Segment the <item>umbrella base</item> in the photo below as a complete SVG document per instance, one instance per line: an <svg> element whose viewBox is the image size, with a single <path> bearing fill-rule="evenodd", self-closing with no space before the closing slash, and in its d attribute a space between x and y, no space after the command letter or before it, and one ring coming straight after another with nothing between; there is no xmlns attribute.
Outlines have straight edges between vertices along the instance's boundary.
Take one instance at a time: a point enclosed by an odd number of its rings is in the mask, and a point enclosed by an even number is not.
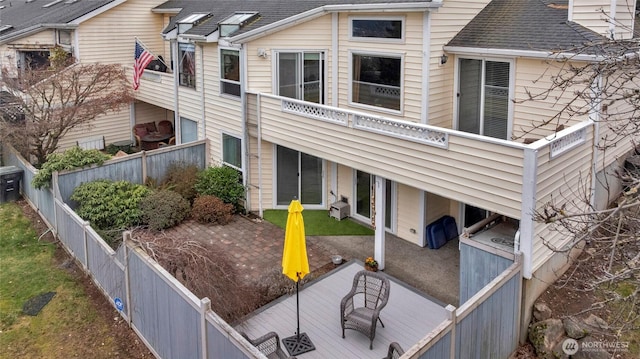
<svg viewBox="0 0 640 359"><path fill-rule="evenodd" d="M315 350L315 347L305 332L300 334L285 338L282 339L282 343L289 353L290 356L294 356L314 350Z"/></svg>

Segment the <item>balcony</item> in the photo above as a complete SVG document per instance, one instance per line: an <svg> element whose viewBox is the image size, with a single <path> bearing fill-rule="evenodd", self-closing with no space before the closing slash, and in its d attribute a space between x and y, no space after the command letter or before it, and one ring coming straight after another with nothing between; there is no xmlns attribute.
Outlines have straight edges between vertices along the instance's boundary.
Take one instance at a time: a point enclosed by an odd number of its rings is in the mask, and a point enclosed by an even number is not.
<svg viewBox="0 0 640 359"><path fill-rule="evenodd" d="M170 73L160 72L147 69L144 72L141 78L139 89L135 93L136 99L160 107L171 110L174 108L174 101L167 101L168 98L173 98L175 90L174 81L174 74ZM126 71L133 73L133 69L130 65Z"/></svg>
<svg viewBox="0 0 640 359"><path fill-rule="evenodd" d="M529 145L512 141L507 141L453 130L393 119L267 94L249 94L247 104L251 135L261 140L284 146L334 162L381 176L432 193L517 218L521 217L524 179L529 170L559 173L566 165L563 160L556 160L577 146L584 151L583 144L588 143L586 129L588 123L577 125L556 134L550 139L542 139ZM536 164L547 163L543 169L537 169ZM530 168L525 170L527 160Z"/></svg>

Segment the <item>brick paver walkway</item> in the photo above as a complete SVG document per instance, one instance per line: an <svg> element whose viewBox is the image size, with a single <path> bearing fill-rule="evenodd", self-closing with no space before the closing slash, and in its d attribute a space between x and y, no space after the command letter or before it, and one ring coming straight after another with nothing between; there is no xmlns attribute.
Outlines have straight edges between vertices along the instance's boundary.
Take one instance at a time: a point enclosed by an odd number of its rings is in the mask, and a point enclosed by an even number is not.
<svg viewBox="0 0 640 359"><path fill-rule="evenodd" d="M236 266L245 279L258 279L262 274L281 269L281 263L284 240L284 230L268 222L258 219L251 219L247 217L236 215L231 223L224 225L201 224L193 220L186 221L168 231L174 231L187 232L191 238L200 240L213 245L220 250L225 252L229 257L234 259ZM331 262L330 254L318 244L316 239L307 236L307 249L310 271L313 271Z"/></svg>

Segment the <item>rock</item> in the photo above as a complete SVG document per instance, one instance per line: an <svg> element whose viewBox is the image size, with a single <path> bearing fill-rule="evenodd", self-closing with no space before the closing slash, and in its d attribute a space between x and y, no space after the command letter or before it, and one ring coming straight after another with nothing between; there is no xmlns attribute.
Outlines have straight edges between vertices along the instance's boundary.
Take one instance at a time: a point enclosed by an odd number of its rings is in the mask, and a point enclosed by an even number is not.
<svg viewBox="0 0 640 359"><path fill-rule="evenodd" d="M112 157L118 158L121 157L125 157L129 155L125 152L120 150Z"/></svg>
<svg viewBox="0 0 640 359"><path fill-rule="evenodd" d="M546 320L551 318L552 314L552 312L550 308L544 303L540 302L536 302L533 307L533 316L535 319L535 321L541 321Z"/></svg>
<svg viewBox="0 0 640 359"><path fill-rule="evenodd" d="M569 317L562 320L565 331L568 337L574 339L580 339L584 337L588 334L588 330L582 326L580 321L574 317Z"/></svg>
<svg viewBox="0 0 640 359"><path fill-rule="evenodd" d="M565 334L563 325L561 320L557 319L547 319L532 324L529 329L528 337L534 348L538 356L544 358L552 358L554 349L561 340Z"/></svg>
<svg viewBox="0 0 640 359"><path fill-rule="evenodd" d="M610 359L611 355L606 350L598 348L588 344L595 342L593 341L600 342L588 336L578 341L580 348L576 354L572 356L572 359ZM603 320L599 318L594 315L597 319Z"/></svg>
<svg viewBox="0 0 640 359"><path fill-rule="evenodd" d="M608 328L608 325L606 321L605 321L601 318L593 314L589 315L584 321L584 322L587 326L598 329L604 329Z"/></svg>

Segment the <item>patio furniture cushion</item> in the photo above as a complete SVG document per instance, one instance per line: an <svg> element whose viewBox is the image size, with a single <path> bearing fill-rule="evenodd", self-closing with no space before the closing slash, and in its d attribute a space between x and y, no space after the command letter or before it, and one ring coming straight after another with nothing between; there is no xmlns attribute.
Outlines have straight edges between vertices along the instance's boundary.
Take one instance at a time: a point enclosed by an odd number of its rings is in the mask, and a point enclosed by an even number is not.
<svg viewBox="0 0 640 359"><path fill-rule="evenodd" d="M290 357L281 349L279 336L274 332L270 332L262 336L255 339L251 339L243 332L238 332L254 346L269 359L295 359L295 357Z"/></svg>
<svg viewBox="0 0 640 359"><path fill-rule="evenodd" d="M163 120L158 123L158 131L163 134L172 134L174 133L173 126L171 122L167 120Z"/></svg>
<svg viewBox="0 0 640 359"><path fill-rule="evenodd" d="M375 335L378 320L384 328L384 325L380 318L380 312L386 306L389 296L390 283L384 274L377 272L373 272L362 270L355 274L352 287L349 293L342 299L340 311L341 317L342 337L345 338L345 329L352 329L360 332L366 335L370 340L370 349L372 349L372 345Z"/></svg>
<svg viewBox="0 0 640 359"><path fill-rule="evenodd" d="M427 244L430 249L438 249L449 241L458 237L458 232L456 223L454 218L450 216L444 216L428 225L425 232L427 238Z"/></svg>
<svg viewBox="0 0 640 359"><path fill-rule="evenodd" d="M137 146L141 146L141 139L149 132L145 124L136 124L132 129L134 136L136 140L136 144Z"/></svg>

